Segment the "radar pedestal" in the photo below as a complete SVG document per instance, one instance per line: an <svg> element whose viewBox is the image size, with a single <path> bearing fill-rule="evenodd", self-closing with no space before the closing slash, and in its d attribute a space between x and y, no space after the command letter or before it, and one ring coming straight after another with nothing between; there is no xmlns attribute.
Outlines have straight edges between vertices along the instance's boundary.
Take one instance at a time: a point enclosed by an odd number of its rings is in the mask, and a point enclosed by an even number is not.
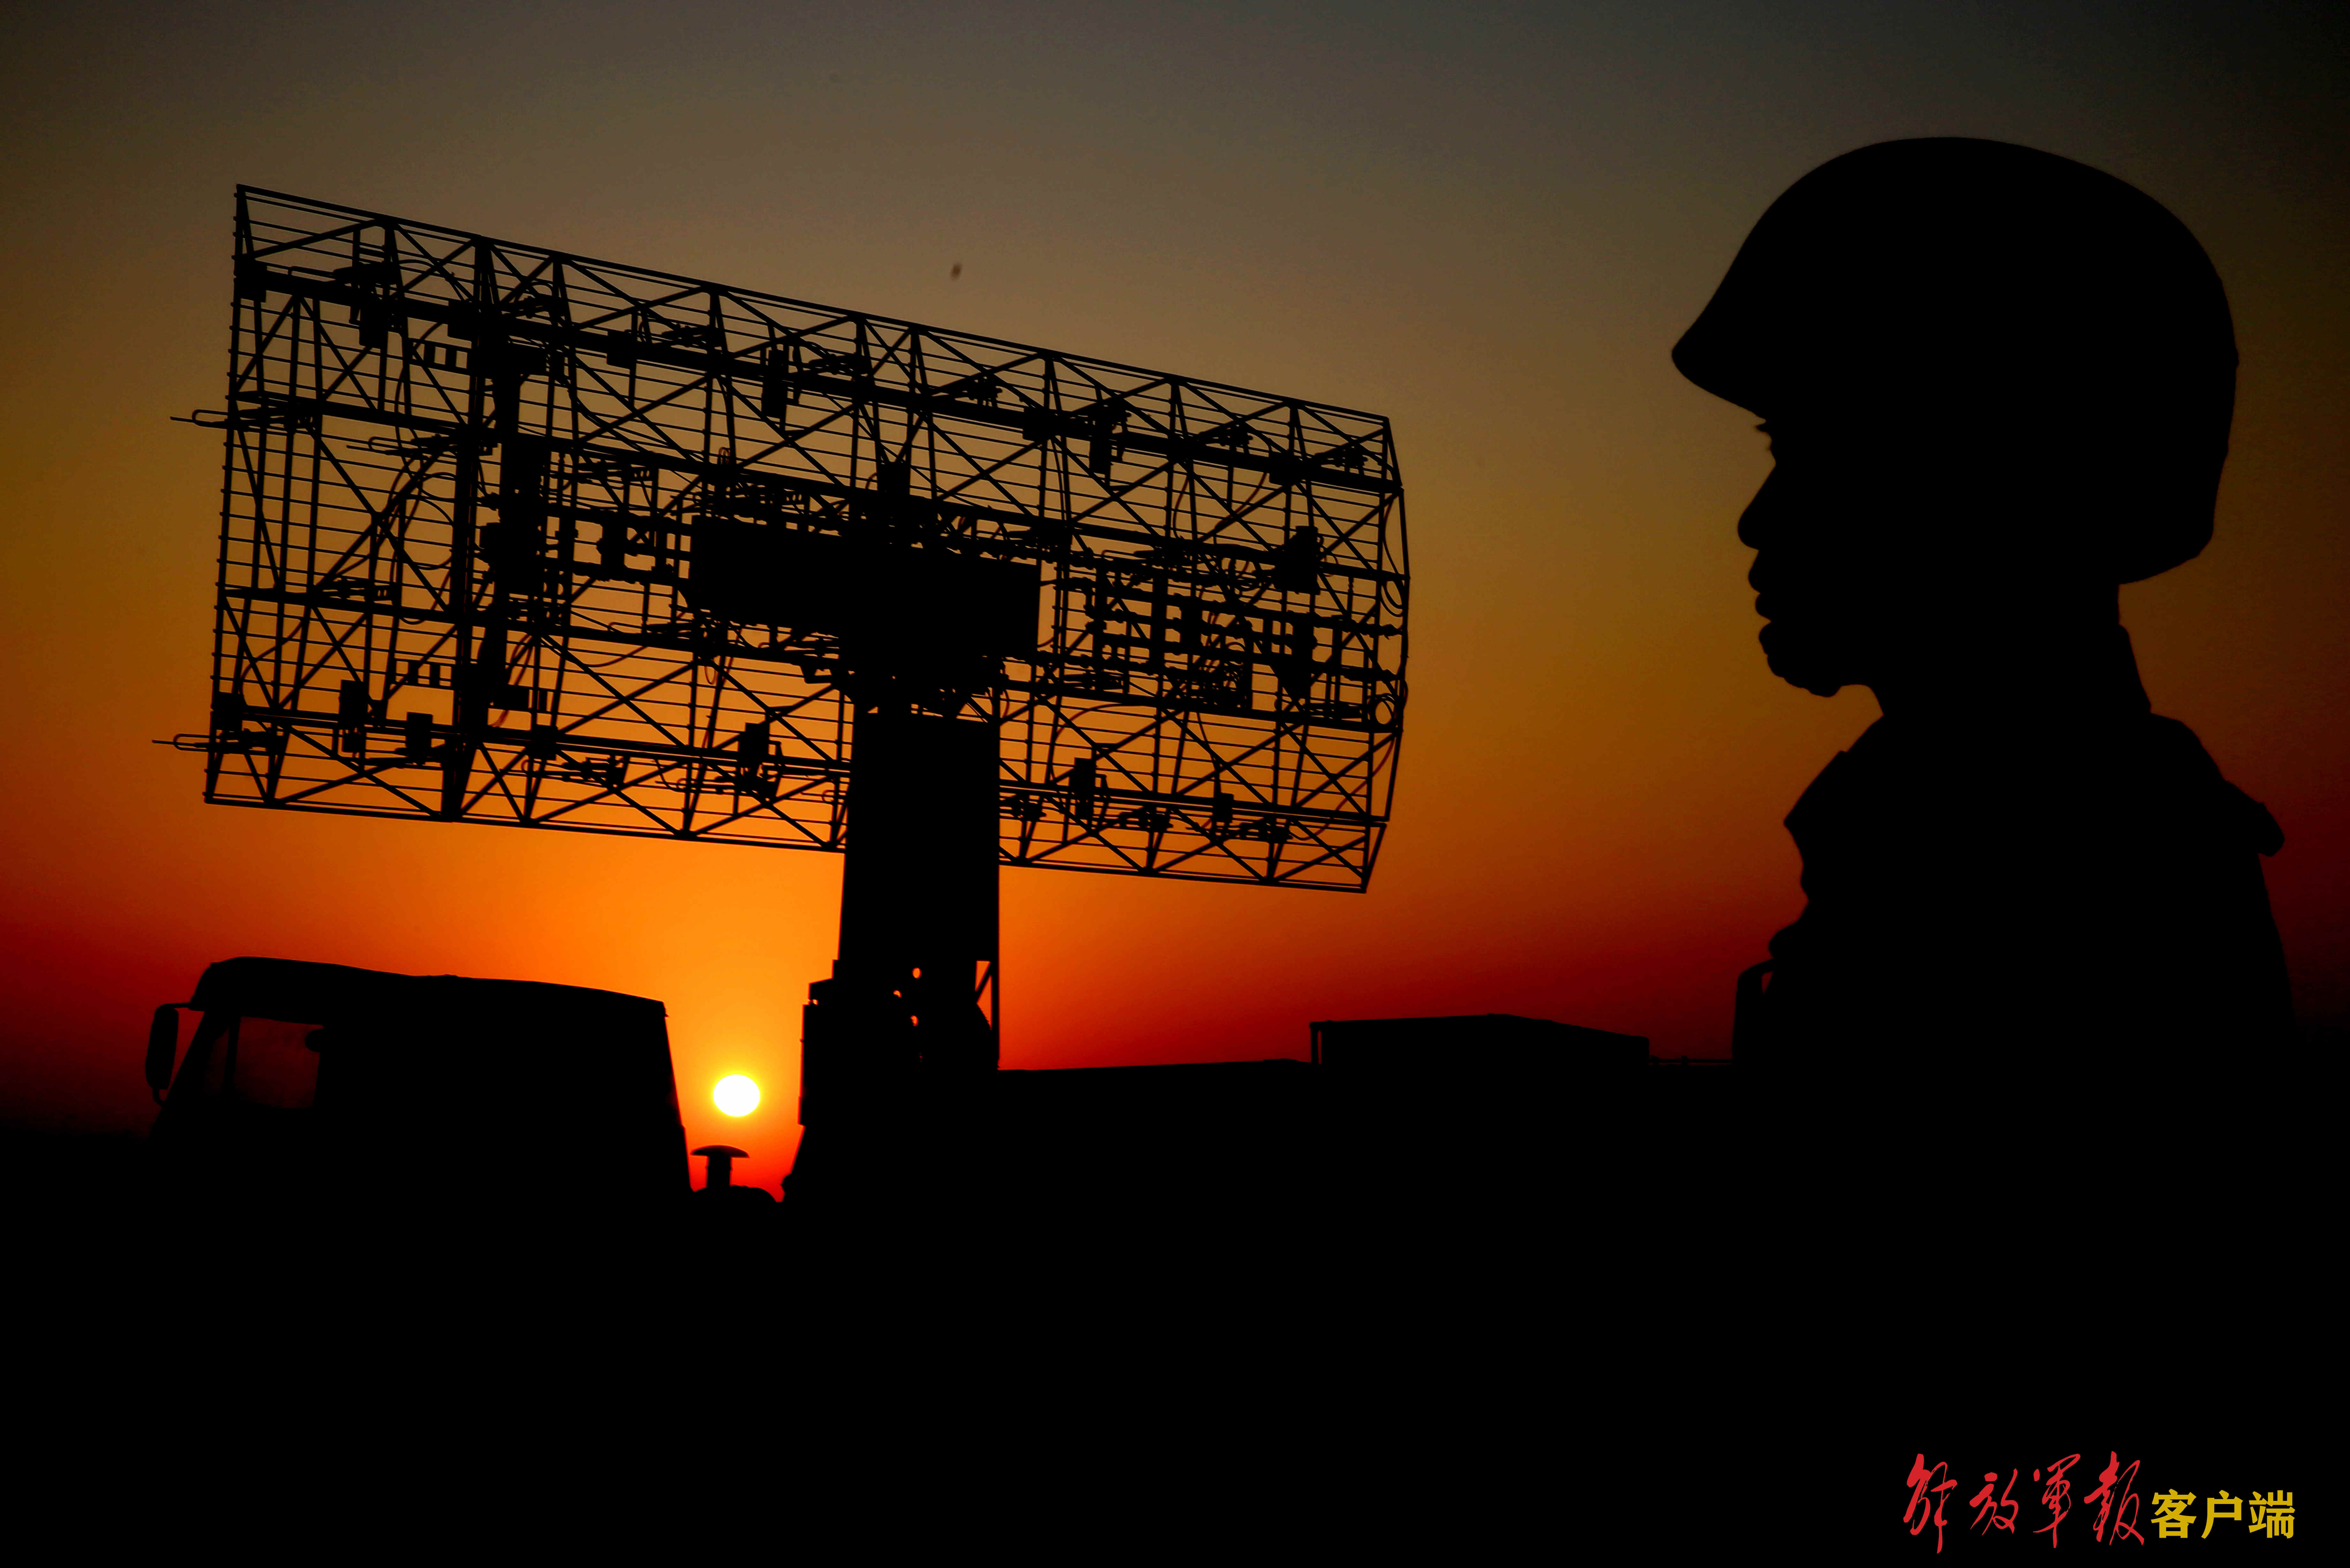
<svg viewBox="0 0 2350 1568"><path fill-rule="evenodd" d="M997 732L987 722L936 717L895 705L859 705L848 793L839 956L829 979L813 983L803 1014L801 1121L807 1129L793 1175L795 1197L817 1192L825 1205L905 1196L967 1131L979 1096L997 1066Z"/></svg>

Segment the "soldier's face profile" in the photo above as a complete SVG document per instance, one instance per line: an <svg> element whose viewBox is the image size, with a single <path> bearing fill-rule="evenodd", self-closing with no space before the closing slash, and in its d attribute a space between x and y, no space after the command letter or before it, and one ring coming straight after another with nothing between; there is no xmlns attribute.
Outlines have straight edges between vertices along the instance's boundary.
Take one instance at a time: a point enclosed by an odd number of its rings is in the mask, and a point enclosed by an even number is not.
<svg viewBox="0 0 2350 1568"><path fill-rule="evenodd" d="M1774 466L1741 517L1739 538L1758 552L1748 576L1765 626L1760 639L1773 674L1823 697L1847 686L1912 680L1922 670L1987 670L2021 639L2058 624L2114 620L2114 582L2074 525L2090 494L2078 484L2078 459L2058 459L2036 429L1919 418L1905 423L1898 410L1773 412L1761 428L1770 440Z"/></svg>
<svg viewBox="0 0 2350 1568"><path fill-rule="evenodd" d="M1929 468L1899 435L1855 419L1793 412L1768 419L1761 428L1770 440L1774 466L1741 518L1738 536L1758 554L1748 576L1766 624L1760 637L1772 671L1791 683L1825 697L1849 684L1870 684L1906 622L1926 613L1940 585L1924 544L1936 532L1923 513L1933 512Z"/></svg>

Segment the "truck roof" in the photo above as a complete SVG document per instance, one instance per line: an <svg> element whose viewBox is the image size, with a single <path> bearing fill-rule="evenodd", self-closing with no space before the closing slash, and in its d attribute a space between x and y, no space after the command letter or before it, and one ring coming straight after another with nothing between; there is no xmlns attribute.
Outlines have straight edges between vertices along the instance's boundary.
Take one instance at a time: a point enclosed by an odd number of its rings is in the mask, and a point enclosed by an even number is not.
<svg viewBox="0 0 2350 1568"><path fill-rule="evenodd" d="M436 1015L463 1016L481 1024L497 1014L546 1021L566 1017L613 1024L660 1024L666 1011L659 1001L607 991L533 981L475 979L457 976L413 976L332 964L260 957L241 957L212 963L200 980L189 1004L195 1009L299 1023L331 1025Z"/></svg>

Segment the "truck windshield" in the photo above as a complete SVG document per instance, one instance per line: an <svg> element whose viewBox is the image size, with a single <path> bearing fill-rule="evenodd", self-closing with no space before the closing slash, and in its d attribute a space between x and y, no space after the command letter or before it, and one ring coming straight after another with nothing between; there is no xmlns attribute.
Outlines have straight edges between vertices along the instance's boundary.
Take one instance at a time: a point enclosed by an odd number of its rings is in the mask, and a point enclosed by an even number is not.
<svg viewBox="0 0 2350 1568"><path fill-rule="evenodd" d="M320 1057L307 1042L316 1026L254 1017L234 1018L212 1056L209 1088L223 1098L285 1109L307 1109L315 1104Z"/></svg>

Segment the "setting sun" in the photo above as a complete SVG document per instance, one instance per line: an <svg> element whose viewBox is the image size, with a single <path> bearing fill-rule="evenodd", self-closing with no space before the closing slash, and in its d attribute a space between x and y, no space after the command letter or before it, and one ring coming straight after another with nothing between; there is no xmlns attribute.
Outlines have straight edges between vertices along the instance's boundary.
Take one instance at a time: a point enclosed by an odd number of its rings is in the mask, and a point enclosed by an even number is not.
<svg viewBox="0 0 2350 1568"><path fill-rule="evenodd" d="M722 1112L731 1116L743 1116L755 1109L760 1100L760 1089L754 1080L743 1075L731 1075L718 1081L713 1093L714 1103Z"/></svg>

